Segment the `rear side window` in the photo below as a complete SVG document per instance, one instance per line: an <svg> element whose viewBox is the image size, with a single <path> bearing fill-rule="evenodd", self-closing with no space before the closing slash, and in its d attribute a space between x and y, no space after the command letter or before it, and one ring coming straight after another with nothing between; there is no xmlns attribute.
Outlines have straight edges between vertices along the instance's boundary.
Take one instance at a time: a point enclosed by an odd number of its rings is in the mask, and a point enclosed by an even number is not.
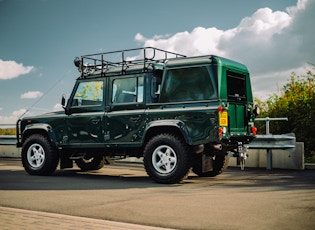
<svg viewBox="0 0 315 230"><path fill-rule="evenodd" d="M144 92L143 83L143 76L135 76L137 77L133 77L118 79L114 79L112 89L113 87L112 98L112 102L115 103L128 103L143 102L143 95L144 97L143 90Z"/></svg>
<svg viewBox="0 0 315 230"><path fill-rule="evenodd" d="M192 101L209 100L217 98L217 91L211 78L208 68L205 66L198 66L200 67L195 67L175 69L169 69L165 72L162 89L160 97L160 102L164 103L167 102L175 102Z"/></svg>
<svg viewBox="0 0 315 230"><path fill-rule="evenodd" d="M247 100L246 89L246 75L242 74L239 74L231 71L227 71L227 83L228 99L232 101L245 101Z"/></svg>

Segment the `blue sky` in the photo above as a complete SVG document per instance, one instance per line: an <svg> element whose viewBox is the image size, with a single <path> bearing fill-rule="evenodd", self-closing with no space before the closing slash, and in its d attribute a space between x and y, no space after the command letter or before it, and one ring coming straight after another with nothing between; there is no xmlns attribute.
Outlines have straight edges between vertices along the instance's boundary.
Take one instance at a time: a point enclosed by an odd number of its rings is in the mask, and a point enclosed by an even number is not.
<svg viewBox="0 0 315 230"><path fill-rule="evenodd" d="M307 63L315 63L315 31L314 27L315 15L315 0L222 0L218 1L210 0L83 0L0 0L0 123L14 123L21 114L28 110L28 116L58 109L62 94L69 96L78 74L73 62L74 57L86 54L148 46L152 46L181 53L190 56L208 54L215 54L234 59L247 65L251 73L254 96L264 99L274 92L286 82L292 71L303 72Z"/></svg>

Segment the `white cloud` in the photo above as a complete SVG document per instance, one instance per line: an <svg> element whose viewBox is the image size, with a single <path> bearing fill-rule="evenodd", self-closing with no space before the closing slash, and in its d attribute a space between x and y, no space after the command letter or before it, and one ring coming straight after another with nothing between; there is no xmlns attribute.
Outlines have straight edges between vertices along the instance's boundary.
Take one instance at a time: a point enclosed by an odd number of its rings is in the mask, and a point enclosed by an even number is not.
<svg viewBox="0 0 315 230"><path fill-rule="evenodd" d="M142 35L139 33L136 34L134 39L139 42L144 42L148 39L146 38Z"/></svg>
<svg viewBox="0 0 315 230"><path fill-rule="evenodd" d="M15 124L20 117L26 112L26 109L21 109L17 111L15 111L9 116L0 116L0 124Z"/></svg>
<svg viewBox="0 0 315 230"><path fill-rule="evenodd" d="M222 30L215 28L206 28L198 27L190 32L180 32L173 35L161 36L157 35L152 38L146 38L139 33L134 38L139 42L143 42L143 46L151 46L191 56L209 54L213 54L233 59L246 64L250 70L253 81L254 94L260 95L277 92L277 84L285 83L290 76L291 72L301 68L308 63L315 63L315 32L313 23L315 20L315 1L311 0L298 0L297 5L286 9L286 11L273 11L268 8L263 8L259 9L252 15L241 20L238 26L229 30ZM256 84L264 81L264 84Z"/></svg>
<svg viewBox="0 0 315 230"><path fill-rule="evenodd" d="M309 62L315 61L315 48L314 44L315 36L315 30L310 29L313 27L312 23L315 19L315 1L299 0L297 6L288 8L286 12L273 12L267 8L257 10L251 17L243 19L237 28L227 37L223 35L218 46L221 49L230 57L241 61L247 64L254 74L268 73L276 71L283 71L294 68L298 68Z"/></svg>
<svg viewBox="0 0 315 230"><path fill-rule="evenodd" d="M20 98L23 99L33 99L41 97L43 94L42 92L38 91L31 91L27 92L21 95Z"/></svg>
<svg viewBox="0 0 315 230"><path fill-rule="evenodd" d="M34 68L33 66L23 66L23 64L16 63L15 61L4 61L0 59L0 81L1 79L3 80L15 78L21 75L30 73Z"/></svg>
<svg viewBox="0 0 315 230"><path fill-rule="evenodd" d="M266 76L263 72L262 74L255 75L255 77L251 79L252 87L253 93L254 91L254 96L261 100L263 100L269 97L273 94L275 93L279 93L281 88L287 83L290 78L292 72L294 72L298 75L305 75L306 71L305 71L309 66L305 65L305 66L293 69L289 69L282 71L276 71L272 72L267 75Z"/></svg>
<svg viewBox="0 0 315 230"><path fill-rule="evenodd" d="M53 106L53 111L59 111L63 109L62 105L59 103L57 104L55 104L54 108Z"/></svg>

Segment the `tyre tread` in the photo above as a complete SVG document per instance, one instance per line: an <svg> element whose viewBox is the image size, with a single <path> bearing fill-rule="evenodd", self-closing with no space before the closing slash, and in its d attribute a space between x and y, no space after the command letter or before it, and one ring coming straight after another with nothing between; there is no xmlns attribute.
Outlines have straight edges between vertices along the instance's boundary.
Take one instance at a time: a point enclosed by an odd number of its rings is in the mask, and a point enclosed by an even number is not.
<svg viewBox="0 0 315 230"><path fill-rule="evenodd" d="M48 176L54 173L58 165L59 161L59 155L57 154L57 150L53 145L49 139L45 136L41 134L33 134L27 138L22 147L22 154L21 152L23 166L26 172L31 175ZM44 148L45 152L45 160L43 167L36 169L30 166L27 160L27 154L28 148L32 143L37 143L39 144Z"/></svg>
<svg viewBox="0 0 315 230"><path fill-rule="evenodd" d="M180 138L172 134L166 133L161 134L157 135L152 138L148 142L144 149L144 163L145 169L150 178L159 183L167 184L171 184L178 183L186 177L189 172L190 167L189 158L189 152L190 154L189 146ZM153 168L151 161L151 155L153 150L158 143L164 143L168 141L168 144L174 145L180 151L176 151L182 155L178 156L179 163L178 167L174 172L169 175L165 176L158 175Z"/></svg>

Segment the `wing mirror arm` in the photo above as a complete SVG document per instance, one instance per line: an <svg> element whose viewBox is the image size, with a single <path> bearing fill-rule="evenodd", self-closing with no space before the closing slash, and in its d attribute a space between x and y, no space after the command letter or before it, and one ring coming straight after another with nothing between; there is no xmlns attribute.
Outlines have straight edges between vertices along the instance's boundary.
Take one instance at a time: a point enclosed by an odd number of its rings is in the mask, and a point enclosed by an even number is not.
<svg viewBox="0 0 315 230"><path fill-rule="evenodd" d="M62 95L61 104L64 110L65 110L65 114L68 115L69 115L69 110L66 105L66 96L64 95Z"/></svg>

